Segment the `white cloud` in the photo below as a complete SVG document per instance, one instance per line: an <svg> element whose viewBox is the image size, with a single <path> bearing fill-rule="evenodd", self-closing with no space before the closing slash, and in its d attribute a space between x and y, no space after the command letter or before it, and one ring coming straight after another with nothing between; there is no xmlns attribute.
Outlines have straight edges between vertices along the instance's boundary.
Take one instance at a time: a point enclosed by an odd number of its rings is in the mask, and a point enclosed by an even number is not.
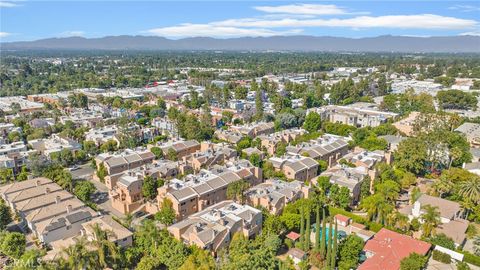
<svg viewBox="0 0 480 270"><path fill-rule="evenodd" d="M253 18L235 19L209 23L212 25L219 26L242 27L261 27L265 28L288 27L339 27L356 28L360 29L365 28L385 28L408 29L466 29L475 27L479 23L473 20L429 14L421 14L417 15L404 15L368 16L360 16L344 19L333 18L335 19L310 19L302 20L289 18L277 20L266 20Z"/></svg>
<svg viewBox="0 0 480 270"><path fill-rule="evenodd" d="M15 2L17 1L0 1L0 8L5 8L16 7L21 6Z"/></svg>
<svg viewBox="0 0 480 270"><path fill-rule="evenodd" d="M480 29L479 31L474 31L461 33L458 35L465 36L480 36Z"/></svg>
<svg viewBox="0 0 480 270"><path fill-rule="evenodd" d="M310 4L309 4L291 4L293 5L271 6L255 6L254 9L268 13L273 13L294 14L319 15L338 15L348 13L342 8L338 7L335 5Z"/></svg>
<svg viewBox="0 0 480 270"><path fill-rule="evenodd" d="M7 37L11 35L11 33L5 32L0 32L0 38L2 38Z"/></svg>
<svg viewBox="0 0 480 270"><path fill-rule="evenodd" d="M82 37L86 34L85 33L84 31L75 30L73 31L66 31L59 34L59 36L64 37Z"/></svg>
<svg viewBox="0 0 480 270"><path fill-rule="evenodd" d="M232 37L255 36L265 36L288 35L301 33L302 30L298 29L294 29L283 31L276 31L264 28L244 28L229 26L220 26L212 24L194 24L186 23L175 26L158 28L148 30L143 32L158 36L175 37Z"/></svg>
<svg viewBox="0 0 480 270"><path fill-rule="evenodd" d="M480 6L464 5L455 5L448 8L451 10L458 10L464 12L476 12L480 11Z"/></svg>

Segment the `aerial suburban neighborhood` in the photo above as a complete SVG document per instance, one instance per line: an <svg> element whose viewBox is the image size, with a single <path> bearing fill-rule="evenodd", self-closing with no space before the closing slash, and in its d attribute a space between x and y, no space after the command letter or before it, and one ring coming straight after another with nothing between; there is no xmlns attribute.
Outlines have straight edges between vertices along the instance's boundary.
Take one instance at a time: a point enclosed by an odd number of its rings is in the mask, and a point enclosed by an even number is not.
<svg viewBox="0 0 480 270"><path fill-rule="evenodd" d="M246 1L214 2L224 12L256 10L251 17L205 23L185 23L113 36L98 23L98 32L68 31L46 40L51 34L26 34L29 28L43 27L43 20L52 20L50 27L58 33L93 5L118 5L102 15L112 27L129 29L126 20L133 26L140 23L136 14L118 21L115 14L161 11L159 21L184 17L214 3L201 1L177 3L152 1L134 4L130 1L86 1L72 4L77 13L68 19L63 0L53 9L65 21L44 17L26 29L14 14L39 14L50 2L1 1L0 67L0 269L65 269L83 270L98 269L305 270L431 270L480 270L480 38L477 33L480 22L478 3L451 5L435 0L430 8L412 0L412 10L421 15L388 15L396 8L374 1L390 13L375 15L380 10L356 6L350 1L335 4L270 2L264 6ZM340 32L309 32L304 36L296 36L311 27L334 28ZM434 15L441 7L459 18ZM373 27L391 32L364 32ZM96 20L96 11L85 18Z"/></svg>

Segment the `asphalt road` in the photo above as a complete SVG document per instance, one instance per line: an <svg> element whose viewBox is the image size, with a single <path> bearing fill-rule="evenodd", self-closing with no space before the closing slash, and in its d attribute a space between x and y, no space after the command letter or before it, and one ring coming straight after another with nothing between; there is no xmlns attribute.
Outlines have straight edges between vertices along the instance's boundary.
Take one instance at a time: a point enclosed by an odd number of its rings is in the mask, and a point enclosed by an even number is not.
<svg viewBox="0 0 480 270"><path fill-rule="evenodd" d="M72 177L75 179L82 179L91 180L92 177L95 169L91 168L90 163L88 163L79 166L79 169L71 171Z"/></svg>

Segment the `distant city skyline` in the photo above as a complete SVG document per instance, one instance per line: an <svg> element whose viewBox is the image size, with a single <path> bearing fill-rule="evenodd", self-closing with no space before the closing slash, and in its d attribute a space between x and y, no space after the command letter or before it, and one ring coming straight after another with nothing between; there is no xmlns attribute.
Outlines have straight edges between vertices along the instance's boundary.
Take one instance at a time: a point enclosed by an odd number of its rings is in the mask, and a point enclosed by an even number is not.
<svg viewBox="0 0 480 270"><path fill-rule="evenodd" d="M0 1L0 38L1 42L18 41L28 41L53 37L81 36L86 38L123 35L161 36L173 39L198 36L220 38L289 35L303 35L349 37L355 38L385 35L410 36L433 36L480 35L480 2L476 1L305 1L298 2L284 1L147 1L140 2L122 1Z"/></svg>

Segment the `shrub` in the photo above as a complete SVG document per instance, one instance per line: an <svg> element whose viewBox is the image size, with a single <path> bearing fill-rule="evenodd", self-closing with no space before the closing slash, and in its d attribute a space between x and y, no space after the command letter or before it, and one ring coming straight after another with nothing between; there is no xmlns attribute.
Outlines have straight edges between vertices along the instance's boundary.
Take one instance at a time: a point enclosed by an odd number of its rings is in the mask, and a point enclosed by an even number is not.
<svg viewBox="0 0 480 270"><path fill-rule="evenodd" d="M448 254L441 252L437 250L434 250L432 256L434 260L447 264L451 263L451 256Z"/></svg>
<svg viewBox="0 0 480 270"><path fill-rule="evenodd" d="M477 256L471 253L467 252L462 252L464 255L464 262L477 266L480 266L480 256Z"/></svg>
<svg viewBox="0 0 480 270"><path fill-rule="evenodd" d="M289 249L293 247L294 244L292 240L287 238L284 240L285 245L289 248Z"/></svg>

